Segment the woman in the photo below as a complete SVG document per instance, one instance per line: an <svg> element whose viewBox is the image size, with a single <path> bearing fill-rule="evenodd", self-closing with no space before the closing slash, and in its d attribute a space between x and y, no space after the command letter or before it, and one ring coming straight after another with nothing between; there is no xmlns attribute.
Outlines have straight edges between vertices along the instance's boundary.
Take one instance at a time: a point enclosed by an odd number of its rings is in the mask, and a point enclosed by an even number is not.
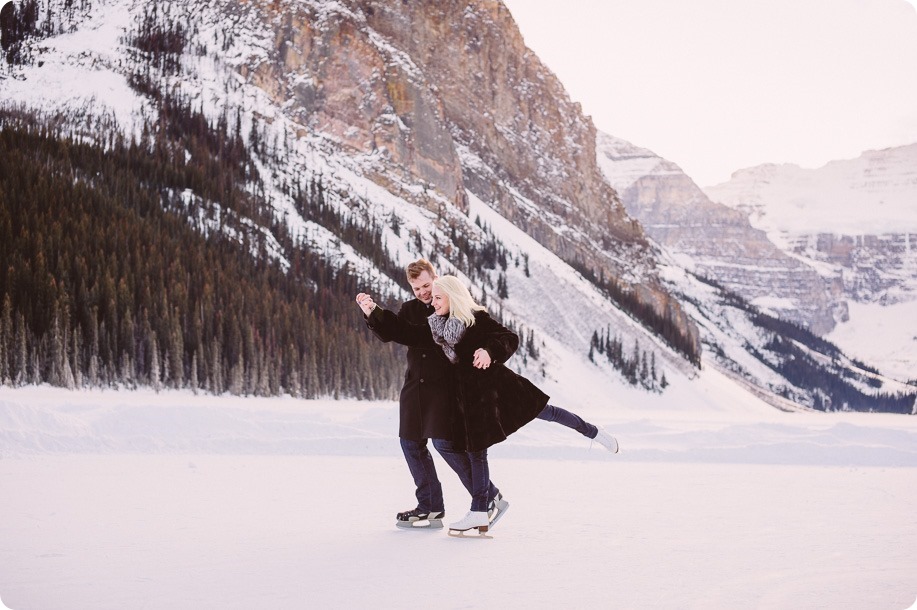
<svg viewBox="0 0 917 610"><path fill-rule="evenodd" d="M468 453L472 471L472 500L470 512L461 520L450 525L450 535L458 535L475 528L482 534L488 530L487 496L490 478L486 450L535 418L539 418L564 424L597 441L614 453L620 451L616 439L603 430L585 422L574 414L548 404L549 397L530 382L502 365L518 348L518 336L491 318L482 306L476 303L463 283L454 276L444 276L433 281L433 313L428 320L433 339L455 366L455 402L457 411L453 426L454 444Z"/></svg>

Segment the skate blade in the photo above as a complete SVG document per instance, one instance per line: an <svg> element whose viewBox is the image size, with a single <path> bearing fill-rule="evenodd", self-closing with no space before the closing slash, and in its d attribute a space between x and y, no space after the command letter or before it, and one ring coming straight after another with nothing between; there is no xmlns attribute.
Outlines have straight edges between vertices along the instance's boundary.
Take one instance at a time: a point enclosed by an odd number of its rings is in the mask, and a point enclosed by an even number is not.
<svg viewBox="0 0 917 610"><path fill-rule="evenodd" d="M420 530L439 529L443 528L443 523L441 519L435 519L431 520L419 520L406 522L404 521L396 521L396 527L409 530Z"/></svg>
<svg viewBox="0 0 917 610"><path fill-rule="evenodd" d="M495 513L490 521L490 525L491 527L495 526L498 521L503 517L504 513L508 510L509 506L508 501L503 500L496 503Z"/></svg>
<svg viewBox="0 0 917 610"><path fill-rule="evenodd" d="M468 530L456 530L450 528L447 533L450 537L474 539L492 539L493 537L486 533L486 530L482 532L476 528L472 528ZM475 534L474 530L478 530Z"/></svg>

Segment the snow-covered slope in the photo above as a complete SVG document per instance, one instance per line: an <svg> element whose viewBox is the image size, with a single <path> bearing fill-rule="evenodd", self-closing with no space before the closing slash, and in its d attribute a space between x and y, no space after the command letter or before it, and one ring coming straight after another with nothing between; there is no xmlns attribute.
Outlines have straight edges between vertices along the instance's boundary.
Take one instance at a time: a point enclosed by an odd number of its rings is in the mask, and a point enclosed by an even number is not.
<svg viewBox="0 0 917 610"><path fill-rule="evenodd" d="M713 199L748 214L753 225L762 230L788 254L816 269L838 295L851 301L849 318L828 336L847 351L902 379L913 379L917 359L917 317L908 314L917 295L917 144L907 146L866 152L856 159L833 161L818 169L806 169L793 165L764 165L736 172L729 182L706 188L705 192ZM877 323L893 319L894 332L877 342Z"/></svg>

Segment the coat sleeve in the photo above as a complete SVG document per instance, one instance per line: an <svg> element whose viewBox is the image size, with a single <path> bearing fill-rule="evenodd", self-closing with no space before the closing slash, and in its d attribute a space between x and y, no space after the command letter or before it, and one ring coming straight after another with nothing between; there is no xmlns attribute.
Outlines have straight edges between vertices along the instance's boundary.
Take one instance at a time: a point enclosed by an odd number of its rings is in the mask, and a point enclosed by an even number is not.
<svg viewBox="0 0 917 610"><path fill-rule="evenodd" d="M386 322L385 315L392 313L377 306L371 311L369 315L364 314L364 321L371 332L379 339L384 342L389 342L393 340L391 333L391 325Z"/></svg>
<svg viewBox="0 0 917 610"><path fill-rule="evenodd" d="M487 350L494 362L504 363L514 354L518 347L519 343L518 335L500 324L492 318L488 316L483 318L475 324L482 324L483 343L482 347Z"/></svg>
<svg viewBox="0 0 917 610"><path fill-rule="evenodd" d="M428 324L413 324L407 321L405 314L404 305L398 314L377 306L366 318L366 324L377 337L384 342L394 342L411 347L428 347L435 346L430 329Z"/></svg>

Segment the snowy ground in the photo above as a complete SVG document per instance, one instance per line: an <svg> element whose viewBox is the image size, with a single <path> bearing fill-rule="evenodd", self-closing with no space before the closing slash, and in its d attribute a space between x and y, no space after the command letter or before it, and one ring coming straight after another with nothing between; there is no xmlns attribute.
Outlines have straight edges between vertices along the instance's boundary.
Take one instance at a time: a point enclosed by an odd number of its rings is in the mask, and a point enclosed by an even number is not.
<svg viewBox="0 0 917 610"><path fill-rule="evenodd" d="M869 304L848 301L850 322L840 324L825 337L836 344L846 353L864 361L884 373L902 381L917 379L917 301L914 300L891 305Z"/></svg>
<svg viewBox="0 0 917 610"><path fill-rule="evenodd" d="M583 410L589 418L618 434L626 453L613 457L573 432L537 421L491 451L492 475L512 505L490 540L454 540L441 531L404 532L393 528L393 513L412 506L412 488L394 437L397 415L395 404L192 396L188 393L68 392L46 388L1 389L0 400L0 599L7 608L456 608L559 607L644 608L910 608L917 598L917 417L858 414L783 413L754 403L666 409L658 404ZM437 461L451 518L463 516L469 498L442 462Z"/></svg>

